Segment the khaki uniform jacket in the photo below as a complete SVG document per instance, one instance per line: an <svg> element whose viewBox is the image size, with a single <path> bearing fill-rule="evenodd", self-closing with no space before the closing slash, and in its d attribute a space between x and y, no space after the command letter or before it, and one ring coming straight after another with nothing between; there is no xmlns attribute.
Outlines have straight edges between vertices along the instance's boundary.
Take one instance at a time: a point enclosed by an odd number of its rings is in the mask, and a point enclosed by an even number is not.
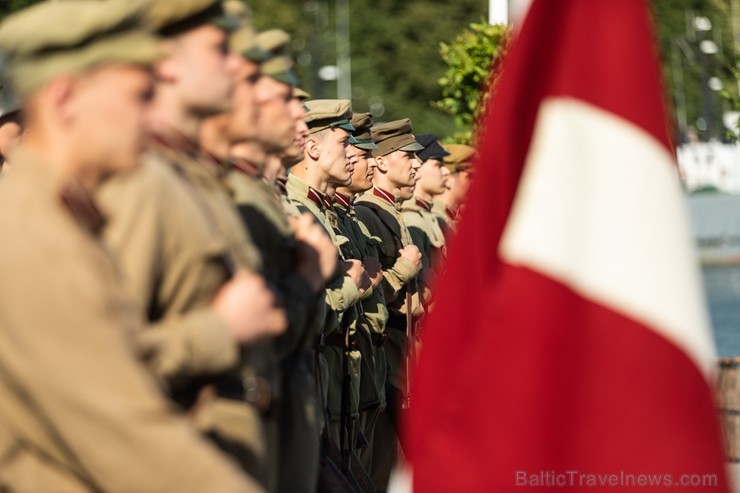
<svg viewBox="0 0 740 493"><path fill-rule="evenodd" d="M326 316L320 329L322 341L335 336L342 323L353 336L356 332L359 313L356 306L361 298L360 292L350 277L343 275L328 283L325 290ZM286 184L288 198L302 212L310 212L323 227L336 247L341 258L346 260L348 253L346 249L350 240L338 233L337 217L332 213L309 198L309 186L291 173ZM339 420L341 416L342 365L343 351L338 344L328 344L321 347L320 378L330 420ZM350 412L353 417L359 416L359 395L361 356L359 351L349 351L350 393Z"/></svg>
<svg viewBox="0 0 740 493"><path fill-rule="evenodd" d="M438 217L431 212L431 205L421 200L413 198L402 203L402 215L414 243L422 253L422 269L419 275L419 281L424 292L424 299L427 304L430 300L430 292L434 279L437 275L446 255L446 247L445 238Z"/></svg>
<svg viewBox="0 0 740 493"><path fill-rule="evenodd" d="M386 296L386 303L389 313L387 334L388 338L385 347L389 365L389 381L396 388L404 388L405 370L403 362L406 345L406 290L410 288L412 316L417 319L424 313L415 277L417 273L413 264L400 256L399 250L413 243L398 206L376 195L370 190L358 198L354 204L357 216L371 234L381 239L378 247L379 259L384 271L383 289Z"/></svg>
<svg viewBox="0 0 740 493"><path fill-rule="evenodd" d="M444 202L435 199L432 203L432 212L438 220L440 227L442 230L446 240L448 242L456 227L456 218L452 215Z"/></svg>
<svg viewBox="0 0 740 493"><path fill-rule="evenodd" d="M183 419L175 415L136 356L137 346L134 336L141 328L141 317L122 286L121 276L96 235L101 220L89 198L68 186L26 150L15 155L16 170L0 186L0 272L4 281L0 284L0 470L0 490L18 492L183 492L222 491L239 492L262 491L239 473L226 459L199 438Z"/></svg>
<svg viewBox="0 0 740 493"><path fill-rule="evenodd" d="M245 387L256 381L256 374L243 349L236 344L224 323L209 308L212 298L237 269L261 270L260 257L243 227L235 208L214 167L185 145L176 146L154 143L139 171L112 181L100 192L101 206L111 218L104 232L105 240L122 264L123 271L151 324L141 335L142 342L155 350L154 371L169 384L174 400L189 409L203 396L203 388L215 388L217 397L197 406L194 418L198 429L215 437L220 446L238 458L244 468L258 478L264 478L265 450L263 431L257 410L245 401Z"/></svg>

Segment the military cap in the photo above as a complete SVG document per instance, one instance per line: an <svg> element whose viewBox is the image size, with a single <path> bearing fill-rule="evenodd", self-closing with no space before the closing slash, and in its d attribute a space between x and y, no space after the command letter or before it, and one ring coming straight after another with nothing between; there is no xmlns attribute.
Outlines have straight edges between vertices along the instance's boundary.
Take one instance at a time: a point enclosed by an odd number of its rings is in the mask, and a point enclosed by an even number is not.
<svg viewBox="0 0 740 493"><path fill-rule="evenodd" d="M228 31L234 31L240 27L239 22L236 18L227 14L221 0L149 0L149 5L146 11L146 21L150 28L165 36L174 36L204 24L211 24Z"/></svg>
<svg viewBox="0 0 740 493"><path fill-rule="evenodd" d="M301 101L305 101L307 100L312 96L304 90L298 87L293 87L292 93L292 97L299 99Z"/></svg>
<svg viewBox="0 0 740 493"><path fill-rule="evenodd" d="M414 137L418 143L424 148L416 153L422 162L434 159L441 161L443 161L445 157L450 155L450 153L444 149L435 135L431 134L419 134Z"/></svg>
<svg viewBox="0 0 740 493"><path fill-rule="evenodd" d="M409 119L403 119L386 123L376 126L371 129L371 136L378 149L373 151L373 157L383 156L398 150L415 152L424 149L415 139L412 133L412 126Z"/></svg>
<svg viewBox="0 0 740 493"><path fill-rule="evenodd" d="M40 88L55 77L65 74L78 74L105 63L116 63L148 65L161 57L155 37L139 25L142 19L142 2L137 1L115 0L104 2L95 2L80 0L71 0L62 2L42 2L8 17L0 26L0 46L7 54L12 82L19 96L25 96Z"/></svg>
<svg viewBox="0 0 740 493"><path fill-rule="evenodd" d="M325 100L314 100L306 102L307 112L304 120L312 134L328 129L335 128L340 128L350 133L350 143L355 145L356 141L351 134L356 129L349 123L352 116L349 100Z"/></svg>
<svg viewBox="0 0 740 493"><path fill-rule="evenodd" d="M475 157L476 152L475 148L467 145L457 144L447 144L443 146L451 154L445 158L444 161L445 166L452 172L456 172L465 170L472 166L472 163Z"/></svg>
<svg viewBox="0 0 740 493"><path fill-rule="evenodd" d="M378 149L377 145L372 141L370 130L373 124L372 113L357 113L352 116L350 123L355 129L353 135L357 142L354 146L362 149L371 151Z"/></svg>
<svg viewBox="0 0 740 493"><path fill-rule="evenodd" d="M257 39L257 46L269 55L262 62L262 73L285 84L296 87L299 82L298 78L293 69L294 63L291 57L287 54L286 50L291 38L288 33L279 29L272 29L258 34Z"/></svg>
<svg viewBox="0 0 740 493"><path fill-rule="evenodd" d="M8 74L8 68L5 55L0 50L0 118L18 111L21 109L21 104L12 87Z"/></svg>
<svg viewBox="0 0 740 493"><path fill-rule="evenodd" d="M270 55L260 48L257 43L257 34L252 24L252 13L248 6L243 2L239 0L226 0L223 4L224 10L226 14L234 19L238 22L239 27L231 33L230 40L230 50L248 59L259 63Z"/></svg>

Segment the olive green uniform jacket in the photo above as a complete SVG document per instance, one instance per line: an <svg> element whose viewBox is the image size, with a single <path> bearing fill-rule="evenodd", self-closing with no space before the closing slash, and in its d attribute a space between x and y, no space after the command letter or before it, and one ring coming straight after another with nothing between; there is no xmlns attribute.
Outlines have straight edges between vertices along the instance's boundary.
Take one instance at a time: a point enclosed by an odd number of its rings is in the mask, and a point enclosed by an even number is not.
<svg viewBox="0 0 740 493"><path fill-rule="evenodd" d="M419 318L424 312L415 278L417 272L412 263L400 256L399 249L413 244L410 233L403 220L398 204L392 204L370 190L358 198L355 203L356 215L365 226L371 235L381 239L378 245L379 259L384 272L383 289L389 314L387 325L387 340L385 348L389 366L389 383L399 389L405 388L406 369L404 363L404 359L407 336L406 335L406 293L408 289L411 294L411 313L413 318Z"/></svg>

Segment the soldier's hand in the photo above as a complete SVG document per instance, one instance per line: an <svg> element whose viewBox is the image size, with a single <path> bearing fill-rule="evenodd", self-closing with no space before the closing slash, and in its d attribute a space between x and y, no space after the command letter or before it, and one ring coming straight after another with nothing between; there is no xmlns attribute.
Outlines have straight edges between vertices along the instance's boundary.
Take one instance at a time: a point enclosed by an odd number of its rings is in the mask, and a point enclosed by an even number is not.
<svg viewBox="0 0 740 493"><path fill-rule="evenodd" d="M342 266L343 272L351 278L362 295L372 285L370 279L361 261L354 259L344 260Z"/></svg>
<svg viewBox="0 0 740 493"><path fill-rule="evenodd" d="M279 307L276 297L263 278L257 274L245 272L240 272L219 290L211 304L211 308L223 318L235 338L239 343L248 344L265 337L279 335L287 329L287 318L283 309Z"/></svg>
<svg viewBox="0 0 740 493"><path fill-rule="evenodd" d="M338 259L337 250L321 226L317 224L309 213L305 213L299 218L289 218L294 230L297 243L297 270L309 283L316 292L335 274Z"/></svg>
<svg viewBox="0 0 740 493"><path fill-rule="evenodd" d="M383 278L382 273L382 267L380 263L376 258L372 257L367 257L363 259L363 265L369 277L374 288L378 286L381 282Z"/></svg>
<svg viewBox="0 0 740 493"><path fill-rule="evenodd" d="M421 265L422 255L418 248L414 245L410 245L398 250L402 257L410 261L416 268L417 272L421 270L422 264Z"/></svg>

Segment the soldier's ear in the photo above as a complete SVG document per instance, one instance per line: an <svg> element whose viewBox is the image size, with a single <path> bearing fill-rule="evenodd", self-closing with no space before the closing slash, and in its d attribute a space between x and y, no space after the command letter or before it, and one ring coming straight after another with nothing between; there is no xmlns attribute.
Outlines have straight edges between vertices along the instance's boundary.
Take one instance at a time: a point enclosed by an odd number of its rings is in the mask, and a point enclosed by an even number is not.
<svg viewBox="0 0 740 493"><path fill-rule="evenodd" d="M377 169L381 172L383 173L387 173L388 169L388 164L386 160L385 156L379 156L375 158L375 161L377 165Z"/></svg>
<svg viewBox="0 0 740 493"><path fill-rule="evenodd" d="M321 149L319 141L315 136L309 136L306 141L305 145L304 150L307 156L314 160L318 160L321 153Z"/></svg>

